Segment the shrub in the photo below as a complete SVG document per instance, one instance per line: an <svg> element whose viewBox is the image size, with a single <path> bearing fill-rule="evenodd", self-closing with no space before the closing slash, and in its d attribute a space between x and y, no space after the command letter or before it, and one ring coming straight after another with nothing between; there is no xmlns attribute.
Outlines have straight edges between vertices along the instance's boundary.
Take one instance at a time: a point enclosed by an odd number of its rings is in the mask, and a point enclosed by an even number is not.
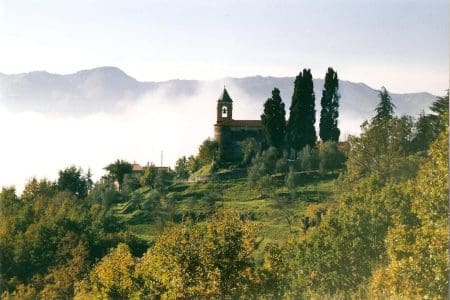
<svg viewBox="0 0 450 300"><path fill-rule="evenodd" d="M327 141L321 146L319 150L319 169L322 175L329 171L333 171L342 168L344 164L345 160L345 155L340 151L336 142L331 142Z"/></svg>
<svg viewBox="0 0 450 300"><path fill-rule="evenodd" d="M317 151L315 148L311 148L308 144L298 153L298 160L300 169L304 171L308 171L317 169L319 161L319 156Z"/></svg>

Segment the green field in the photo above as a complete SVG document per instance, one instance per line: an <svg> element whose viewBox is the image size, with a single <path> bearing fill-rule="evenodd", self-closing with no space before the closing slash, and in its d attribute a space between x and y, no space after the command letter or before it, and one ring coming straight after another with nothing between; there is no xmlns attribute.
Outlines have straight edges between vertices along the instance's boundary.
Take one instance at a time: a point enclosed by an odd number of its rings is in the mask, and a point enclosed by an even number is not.
<svg viewBox="0 0 450 300"><path fill-rule="evenodd" d="M259 235L264 244L270 241L283 241L291 234L303 234L301 219L310 205L315 204L320 204L325 207L331 203L334 184L337 174L322 176L315 172L305 173L303 183L299 184L293 192L288 190L281 175L273 175L274 187L266 191L250 187L246 179L221 180L202 182L181 183L173 184L160 197L151 208L145 208L136 204L134 209L128 209L124 213L125 207L130 206L130 202L120 203L113 207L115 215L125 222L128 229L139 237L150 242L154 241L167 225L190 219L196 222L204 222L206 218L220 208L235 209L255 222L259 225ZM151 191L147 189L141 189L134 192L139 201L145 201Z"/></svg>

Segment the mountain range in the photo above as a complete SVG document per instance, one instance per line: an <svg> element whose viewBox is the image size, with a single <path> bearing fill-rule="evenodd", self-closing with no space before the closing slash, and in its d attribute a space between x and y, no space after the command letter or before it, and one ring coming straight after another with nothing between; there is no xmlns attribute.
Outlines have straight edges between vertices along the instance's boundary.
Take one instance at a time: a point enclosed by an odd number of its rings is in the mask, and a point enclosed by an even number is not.
<svg viewBox="0 0 450 300"><path fill-rule="evenodd" d="M163 91L167 101L175 101L179 98L200 95L203 87L208 86L217 89L217 97L220 93L225 84L233 96L233 89L248 96L257 108L255 115L262 110L261 106L270 95L273 88L278 87L286 104L289 109L293 87L294 77L270 77L255 76L240 78L233 78L229 77L216 80L174 80L141 82L130 76L120 69L115 67L100 67L65 75L54 74L43 71L8 75L0 73L0 105L13 112L32 111L46 113L55 113L76 116L102 112L111 112L120 111L121 104L135 102L157 91ZM367 119L371 117L378 102L377 90L365 84L341 80L340 85L341 98L340 103L341 114L359 119ZM428 92L415 93L391 94L398 115L417 115L423 110L427 110L436 97ZM323 79L314 79L314 83L316 99L316 110L320 111L320 101L323 85Z"/></svg>

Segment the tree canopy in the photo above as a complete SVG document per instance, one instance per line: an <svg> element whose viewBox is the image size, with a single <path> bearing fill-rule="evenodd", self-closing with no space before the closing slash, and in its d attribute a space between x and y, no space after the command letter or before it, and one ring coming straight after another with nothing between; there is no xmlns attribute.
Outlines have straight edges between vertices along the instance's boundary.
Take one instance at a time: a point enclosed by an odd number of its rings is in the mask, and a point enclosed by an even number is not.
<svg viewBox="0 0 450 300"><path fill-rule="evenodd" d="M339 82L337 74L330 66L325 76L324 84L324 88L322 92L320 122L319 126L320 130L320 137L322 141L333 141L337 142L339 140L340 132L338 125L338 121L339 111L338 113L340 96L339 93Z"/></svg>
<svg viewBox="0 0 450 300"><path fill-rule="evenodd" d="M317 139L315 127L315 98L313 86L313 78L310 69L304 69L296 78L294 84L294 92L292 97L292 101L290 109L290 114L287 127L287 139L289 146L297 152L307 145L314 146Z"/></svg>
<svg viewBox="0 0 450 300"><path fill-rule="evenodd" d="M273 146L279 148L284 147L285 141L286 125L285 110L285 106L281 99L280 92L278 88L274 88L272 92L272 97L268 99L264 104L264 112L261 116L262 126L266 141L269 146Z"/></svg>

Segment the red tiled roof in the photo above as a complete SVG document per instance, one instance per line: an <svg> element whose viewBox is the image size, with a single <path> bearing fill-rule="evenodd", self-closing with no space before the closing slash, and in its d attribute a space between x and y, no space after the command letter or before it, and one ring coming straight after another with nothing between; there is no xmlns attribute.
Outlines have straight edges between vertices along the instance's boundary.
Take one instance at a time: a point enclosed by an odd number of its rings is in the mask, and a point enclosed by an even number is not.
<svg viewBox="0 0 450 300"><path fill-rule="evenodd" d="M143 171L143 167L141 165L134 163L132 166L132 171Z"/></svg>
<svg viewBox="0 0 450 300"><path fill-rule="evenodd" d="M221 125L237 127L262 127L261 120L225 120L219 123Z"/></svg>

